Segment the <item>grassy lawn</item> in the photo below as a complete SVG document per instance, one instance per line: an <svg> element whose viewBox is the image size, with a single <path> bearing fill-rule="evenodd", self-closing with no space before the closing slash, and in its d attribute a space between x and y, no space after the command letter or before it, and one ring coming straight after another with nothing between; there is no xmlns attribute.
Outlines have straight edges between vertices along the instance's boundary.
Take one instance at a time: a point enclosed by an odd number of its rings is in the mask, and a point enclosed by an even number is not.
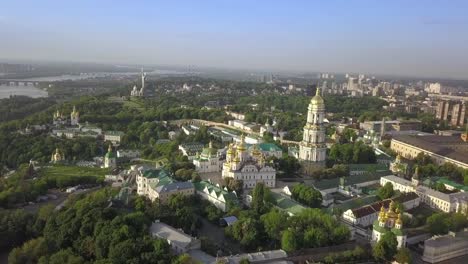
<svg viewBox="0 0 468 264"><path fill-rule="evenodd" d="M127 107L136 109L140 111L143 111L144 109L143 103L140 102L136 99L132 98L130 100L126 101L125 100L123 104L125 108L126 107Z"/></svg>
<svg viewBox="0 0 468 264"><path fill-rule="evenodd" d="M105 175L110 173L110 170L106 168L93 168L73 166L58 165L54 165L54 166L47 167L42 170L43 177L44 176L50 176L54 177L67 176L95 176L104 178Z"/></svg>

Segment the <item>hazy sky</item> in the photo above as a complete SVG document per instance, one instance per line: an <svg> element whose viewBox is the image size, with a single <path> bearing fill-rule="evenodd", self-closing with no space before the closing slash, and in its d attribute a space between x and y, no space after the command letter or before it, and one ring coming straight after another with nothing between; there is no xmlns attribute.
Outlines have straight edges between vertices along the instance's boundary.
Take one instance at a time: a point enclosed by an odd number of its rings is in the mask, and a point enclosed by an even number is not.
<svg viewBox="0 0 468 264"><path fill-rule="evenodd" d="M0 0L0 58L21 59L150 64L193 65L244 68L308 71L362 72L462 78L468 78L468 1L446 0L434 1L400 0L344 0L340 1L324 0L319 1L271 0L196 0L188 1L168 0L164 1L112 0L56 0Z"/></svg>

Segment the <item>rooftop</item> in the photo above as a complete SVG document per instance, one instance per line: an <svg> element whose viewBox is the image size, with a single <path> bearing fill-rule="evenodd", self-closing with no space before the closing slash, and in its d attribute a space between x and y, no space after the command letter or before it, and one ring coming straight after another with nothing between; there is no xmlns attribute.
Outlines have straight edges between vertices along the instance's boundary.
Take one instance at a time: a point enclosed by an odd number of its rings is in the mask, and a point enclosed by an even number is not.
<svg viewBox="0 0 468 264"><path fill-rule="evenodd" d="M282 151L282 149L280 147L273 143L260 143L262 144L258 144L259 149L262 151Z"/></svg>
<svg viewBox="0 0 468 264"><path fill-rule="evenodd" d="M442 247L457 244L464 244L466 248L467 246L468 248L468 231L464 231L453 234L451 234L440 236L436 236L432 238L425 241L424 244L425 247L441 248Z"/></svg>
<svg viewBox="0 0 468 264"><path fill-rule="evenodd" d="M209 192L215 191L218 197L221 195L224 196L224 200L229 200L235 203L239 202L238 201L237 197L233 192L229 192L217 186L210 182L206 181L199 181L201 182L196 182L193 184L196 190L198 191L202 191L206 188L208 188Z"/></svg>
<svg viewBox="0 0 468 264"><path fill-rule="evenodd" d="M159 193L171 192L176 190L180 190L193 189L194 187L193 183L191 182L171 182L166 184L162 183L158 184L156 191Z"/></svg>
<svg viewBox="0 0 468 264"><path fill-rule="evenodd" d="M461 162L468 164L468 151L465 151L460 148L454 149L450 146L457 146L468 145L468 143L461 140L461 138L457 136L442 136L434 135L422 136L402 135L400 136L396 136L391 140L399 141L430 152Z"/></svg>
<svg viewBox="0 0 468 264"><path fill-rule="evenodd" d="M281 209L289 213L294 215L298 214L303 210L307 208L290 198L274 192L271 192L272 195L276 202L276 206Z"/></svg>
<svg viewBox="0 0 468 264"><path fill-rule="evenodd" d="M185 248L195 239L190 236L186 234L182 231L174 228L173 227L161 222L153 222L150 228L150 233L152 236L156 236L160 238L168 240L171 244L175 244L179 247L181 248Z"/></svg>

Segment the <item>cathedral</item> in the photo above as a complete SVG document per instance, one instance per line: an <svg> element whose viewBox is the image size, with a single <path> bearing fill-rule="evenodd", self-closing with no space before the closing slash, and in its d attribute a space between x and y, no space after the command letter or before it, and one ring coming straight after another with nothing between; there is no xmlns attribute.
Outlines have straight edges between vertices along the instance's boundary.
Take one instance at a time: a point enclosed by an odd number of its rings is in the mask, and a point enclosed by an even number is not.
<svg viewBox="0 0 468 264"><path fill-rule="evenodd" d="M64 126L68 124L72 126L76 126L79 125L80 117L80 113L77 111L75 106L73 106L73 110L70 114L70 121L69 123L63 112L62 113L58 110L54 113L53 118L53 125L58 126Z"/></svg>
<svg viewBox="0 0 468 264"><path fill-rule="evenodd" d="M245 143L245 137L242 135L240 144L230 144L226 156L226 160L223 165L222 174L222 179L230 177L238 180L242 180L244 188L254 188L258 182L264 183L266 187L274 188L276 184L276 170L265 162L265 158L256 145L249 152Z"/></svg>
<svg viewBox="0 0 468 264"><path fill-rule="evenodd" d="M135 84L131 92L131 96L134 97L145 97L147 94L145 87L146 73L142 71L144 70L142 68L141 75L141 80L142 86L139 90Z"/></svg>
<svg viewBox="0 0 468 264"><path fill-rule="evenodd" d="M321 94L320 88L317 88L316 95L311 100L308 107L307 122L304 128L303 139L299 145L299 160L302 166L302 171L305 175L309 175L314 171L320 168L324 168L326 161L326 154L327 150L326 143L326 137L324 124L325 112L325 104Z"/></svg>
<svg viewBox="0 0 468 264"><path fill-rule="evenodd" d="M53 118L53 125L59 126L64 125L68 124L67 123L66 117L58 110L54 113Z"/></svg>
<svg viewBox="0 0 468 264"><path fill-rule="evenodd" d="M407 236L402 229L403 228L402 213L395 208L395 204L392 199L392 201L389 206L388 210L385 210L384 206L382 206L377 220L373 223L372 241L378 242L380 240L384 233L389 231L393 233L396 237L398 243L397 248L406 247L406 240Z"/></svg>
<svg viewBox="0 0 468 264"><path fill-rule="evenodd" d="M213 148L212 142L210 141L208 148L203 148L202 152L197 154L193 161L193 163L195 166L197 171L202 173L219 172L222 170L222 163L223 165L221 158L218 153L217 149Z"/></svg>
<svg viewBox="0 0 468 264"><path fill-rule="evenodd" d="M57 147L55 151L52 155L51 158L51 163L57 163L61 162L65 160L65 156Z"/></svg>

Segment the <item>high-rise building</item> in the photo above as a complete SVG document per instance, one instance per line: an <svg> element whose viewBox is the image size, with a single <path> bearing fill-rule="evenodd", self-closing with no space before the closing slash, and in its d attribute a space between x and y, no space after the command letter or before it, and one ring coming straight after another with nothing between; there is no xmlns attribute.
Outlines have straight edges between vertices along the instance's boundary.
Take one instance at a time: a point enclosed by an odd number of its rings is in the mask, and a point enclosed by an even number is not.
<svg viewBox="0 0 468 264"><path fill-rule="evenodd" d="M442 101L438 101L436 109L436 119L445 121L449 122L452 126L456 126L461 127L467 122L466 110L467 106L465 102Z"/></svg>
<svg viewBox="0 0 468 264"><path fill-rule="evenodd" d="M460 126L460 127L464 125L466 118L466 104L463 102L459 102L455 104L454 103L452 107L451 124L453 126Z"/></svg>
<svg viewBox="0 0 468 264"><path fill-rule="evenodd" d="M320 88L317 88L316 95L312 98L308 107L307 122L304 128L303 139L299 146L299 160L301 161L304 174L309 175L314 171L325 166L326 157L325 130L324 124L325 110L325 104L323 99L321 96L321 92Z"/></svg>

